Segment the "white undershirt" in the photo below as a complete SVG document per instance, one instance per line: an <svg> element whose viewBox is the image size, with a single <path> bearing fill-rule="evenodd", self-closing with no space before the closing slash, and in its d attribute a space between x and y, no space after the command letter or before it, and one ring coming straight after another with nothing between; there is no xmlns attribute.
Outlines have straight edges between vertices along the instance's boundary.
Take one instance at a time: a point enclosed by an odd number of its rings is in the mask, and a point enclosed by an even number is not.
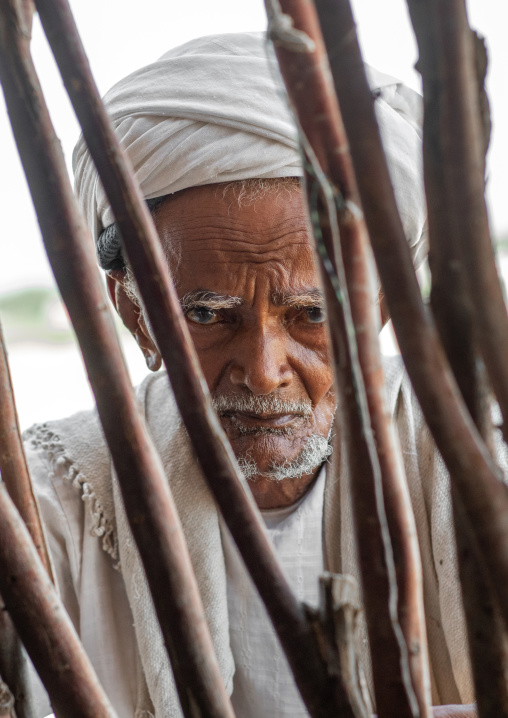
<svg viewBox="0 0 508 718"><path fill-rule="evenodd" d="M224 532L224 549L226 564L231 647L236 665L232 702L237 718L308 718L308 713L300 697L288 665L265 609L246 571L229 534ZM268 510L261 512L270 538L285 574L298 600L317 606L318 602L318 575L324 571L322 531L323 504L326 473L324 466L312 488L296 505L283 509Z"/></svg>

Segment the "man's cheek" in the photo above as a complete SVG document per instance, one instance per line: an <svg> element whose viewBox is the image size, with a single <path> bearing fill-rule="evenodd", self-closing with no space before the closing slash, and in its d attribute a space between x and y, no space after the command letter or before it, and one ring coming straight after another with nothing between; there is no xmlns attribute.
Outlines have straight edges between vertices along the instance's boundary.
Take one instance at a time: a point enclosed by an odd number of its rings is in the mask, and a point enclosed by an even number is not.
<svg viewBox="0 0 508 718"><path fill-rule="evenodd" d="M333 387L328 389L328 390L322 400L314 409L314 414L316 427L316 431L324 435L328 434L332 426L337 407L337 399Z"/></svg>
<svg viewBox="0 0 508 718"><path fill-rule="evenodd" d="M200 337L198 342L193 340L196 351L202 372L210 392L215 390L226 365L228 361L225 361L224 353L215 351L213 346L207 346L207 342Z"/></svg>

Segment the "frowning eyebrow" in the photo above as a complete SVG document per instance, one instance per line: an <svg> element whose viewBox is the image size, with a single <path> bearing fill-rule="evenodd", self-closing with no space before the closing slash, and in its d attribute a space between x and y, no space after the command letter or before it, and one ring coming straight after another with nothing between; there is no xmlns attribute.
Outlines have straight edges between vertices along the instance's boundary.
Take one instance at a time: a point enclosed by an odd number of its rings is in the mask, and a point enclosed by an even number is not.
<svg viewBox="0 0 508 718"><path fill-rule="evenodd" d="M229 309L242 304L243 300L239 297L227 295L223 295L207 290L193 290L184 295L179 301L184 312L196 307L205 307L212 310Z"/></svg>
<svg viewBox="0 0 508 718"><path fill-rule="evenodd" d="M228 295L224 295L208 290L198 289L187 293L179 300L183 311L186 312L196 307L204 307L213 310L229 309L243 304L244 300L240 297ZM322 290L315 288L298 292L277 292L272 295L272 302L277 306L285 306L297 309L311 307L324 307L324 299Z"/></svg>
<svg viewBox="0 0 508 718"><path fill-rule="evenodd" d="M272 298L273 303L279 306L286 306L298 309L312 307L324 307L324 299L323 292L317 288L307 290L303 290L300 292L278 292L273 295Z"/></svg>

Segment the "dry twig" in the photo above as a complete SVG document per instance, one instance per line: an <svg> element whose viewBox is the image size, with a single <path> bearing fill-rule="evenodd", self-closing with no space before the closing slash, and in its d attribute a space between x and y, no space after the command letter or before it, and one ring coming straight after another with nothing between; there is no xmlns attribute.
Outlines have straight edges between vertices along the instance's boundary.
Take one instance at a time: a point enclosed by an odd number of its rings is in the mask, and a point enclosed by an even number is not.
<svg viewBox="0 0 508 718"><path fill-rule="evenodd" d="M302 607L296 601L279 566L246 490L239 479L237 464L228 441L212 408L209 396L155 229L111 126L95 86L81 42L66 0L38 0L36 5L70 97L82 126L84 135L111 205L160 350L168 373L181 415L206 479L272 621L295 677L297 685L312 716L328 716L334 702L335 680L327 674L326 667Z"/></svg>
<svg viewBox="0 0 508 718"><path fill-rule="evenodd" d="M490 407L487 400L487 386L479 351L481 340L475 327L475 293L468 280L464 260L467 246L463 246L464 221L469 223L470 217L464 215L464 205L456 206L450 196L449 187L459 179L450 175L450 164L455 161L445 149L451 142L456 143L457 118L461 112L479 112L481 100L483 105L483 77L475 78L475 107L456 107L453 118L450 112L446 80L453 70L447 60L445 73L435 50L436 36L431 3L416 6L413 1L409 5L420 48L418 68L422 74L424 94L424 168L426 192L428 199L429 238L432 279L431 305L441 339L463 397L471 415L488 446L492 446ZM482 718L495 718L508 715L507 658L504 645L504 632L491 586L476 545L470 519L465 510L456 488L452 492L456 541L478 711ZM460 177L460 183L469 185L465 193L461 186L462 198L477 193L472 207L468 204L468 211L478 212L478 205L483 206L484 158L479 160L488 145L490 125L487 120L482 137L480 122L476 123L474 147L464 146L463 150L467 155L476 150L475 176L471 187L471 175ZM482 51L481 42L475 39L463 19L456 25L460 33L470 37L468 64L475 66L475 50ZM454 186L451 193L456 196L458 189Z"/></svg>
<svg viewBox="0 0 508 718"><path fill-rule="evenodd" d="M11 618L47 690L58 718L115 718L115 714L96 677L71 623L37 554L30 536L9 495L4 484L0 483L0 590Z"/></svg>
<svg viewBox="0 0 508 718"><path fill-rule="evenodd" d="M0 705L2 705L2 695L6 700L10 697L13 703L11 718L36 718L36 712L31 687L28 662L26 654L9 614L0 595ZM2 681L5 687L2 692Z"/></svg>
<svg viewBox="0 0 508 718"><path fill-rule="evenodd" d="M465 271L465 281L474 300L470 303L478 349L483 356L495 394L500 405L504 420L503 433L508 438L508 372L506 360L508 353L508 316L497 271L484 196L484 156L486 144L477 70L477 41L469 26L464 0L454 0L444 3L437 2L419 3L409 0L408 4L420 49L419 69L422 73L427 98L438 111L434 118L439 126L443 197L441 201L446 204L450 229L459 240L457 248Z"/></svg>
<svg viewBox="0 0 508 718"><path fill-rule="evenodd" d="M30 479L21 440L8 364L6 347L0 325L0 480L4 482L15 505L27 527L43 565L51 578L51 567L42 529L41 522ZM26 658L9 615L5 610L0 619L0 674L9 687L14 697L17 718L34 718L34 709L30 697L29 679Z"/></svg>
<svg viewBox="0 0 508 718"><path fill-rule="evenodd" d="M41 521L30 478L22 443L8 363L6 346L0 324L0 474L15 505L26 525L31 536L40 558L51 579L52 577L51 566L42 528Z"/></svg>
<svg viewBox="0 0 508 718"><path fill-rule="evenodd" d="M367 224L378 267L404 361L426 419L471 521L483 563L491 577L504 619L508 621L508 565L505 554L508 537L506 518L508 514L508 495L499 472L474 426L452 375L434 326L421 298L404 232L398 212L374 111L373 103L359 49L349 0L336 0L327 19L329 28L335 32L335 51L331 59L332 71L351 149Z"/></svg>
<svg viewBox="0 0 508 718"><path fill-rule="evenodd" d="M268 3L271 13L271 35L291 101L297 113L303 136L311 147L321 168L339 194L337 214L340 246L332 240L329 220L320 222L329 257L335 257L336 272L342 252L351 306L351 322L348 318L345 284L342 288L341 307L332 293L330 319L338 383L341 388L343 425L349 445L348 458L351 469L351 489L355 512L356 537L359 551L363 590L372 656L377 708L380 715L430 715L430 702L420 560L412 511L398 447L394 439L394 430L385 408L383 378L369 276L368 239L359 207L358 194L345 134L328 68L319 26L313 5L299 0L281 0L280 7L287 15L282 15L277 3ZM307 36L307 49L288 43L290 16L297 31ZM354 325L359 357L350 337ZM278 30L285 26L285 36ZM397 587L395 563L400 591Z"/></svg>
<svg viewBox="0 0 508 718"><path fill-rule="evenodd" d="M65 165L30 57L29 48L20 28L19 7L14 0L2 3L0 19L0 75L14 132L37 212L46 248L57 282L74 324L94 391L103 427L111 449L129 521L141 555L170 657L181 702L186 716L198 715L220 718L233 715L216 660L197 586L179 520L160 461L153 447L139 412L95 263L91 244L72 193ZM77 674L68 683L80 683ZM96 718L103 713L98 710L92 714ZM26 646L26 632L21 636Z"/></svg>

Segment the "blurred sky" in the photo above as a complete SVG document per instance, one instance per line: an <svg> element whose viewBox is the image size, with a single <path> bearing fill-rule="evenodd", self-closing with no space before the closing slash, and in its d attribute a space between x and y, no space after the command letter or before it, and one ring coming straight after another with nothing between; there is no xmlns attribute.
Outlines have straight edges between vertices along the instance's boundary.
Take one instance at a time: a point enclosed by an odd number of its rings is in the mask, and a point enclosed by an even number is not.
<svg viewBox="0 0 508 718"><path fill-rule="evenodd" d="M186 0L185 4L165 0L70 0L101 94L116 81L133 70L153 60L171 47L203 34L249 30L263 30L266 24L263 0ZM19 287L52 284L51 276L45 257L31 203L12 137L2 96L0 103L0 214L2 220L0 235L0 293ZM506 0L468 0L472 24L487 37L490 54L489 85L494 123L493 140L490 153L489 190L492 222L496 236L508 233L508 203L505 198L505 188L508 184L508 104L506 73L508 66L508 45L506 38L508 11ZM383 71L394 74L418 89L420 80L412 68L416 59L416 50L404 0L352 0L366 60ZM33 52L56 128L68 162L78 134L77 125L37 20L34 29Z"/></svg>

